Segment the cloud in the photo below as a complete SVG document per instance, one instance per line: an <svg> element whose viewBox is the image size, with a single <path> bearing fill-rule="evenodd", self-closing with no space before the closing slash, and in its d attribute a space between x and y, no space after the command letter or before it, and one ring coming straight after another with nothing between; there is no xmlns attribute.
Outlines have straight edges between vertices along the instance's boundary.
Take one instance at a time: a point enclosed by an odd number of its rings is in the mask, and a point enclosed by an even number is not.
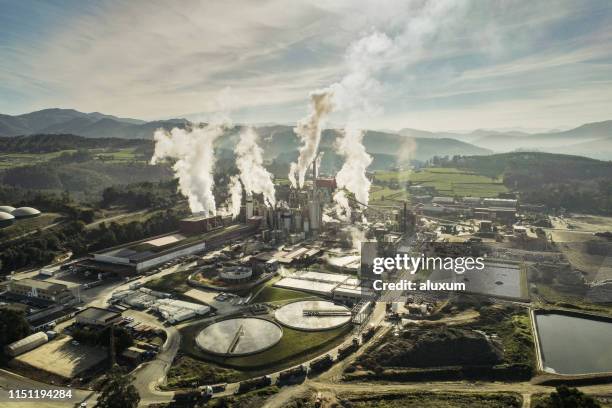
<svg viewBox="0 0 612 408"><path fill-rule="evenodd" d="M378 31L394 39L414 16L432 12L442 16L435 31L428 32L426 18L398 38L402 52L388 55L388 67L381 75L376 103L383 107L363 125L386 127L422 126L430 128L443 126L447 120L475 109L515 111L522 123L505 123L513 117L498 111L501 126L546 122L538 112L515 110L528 103L513 105L518 100L543 100L560 89L569 101L582 102L586 92L597 95L587 109L577 104L570 118L575 125L602 113L612 98L597 90L595 84L612 79L612 50L608 27L612 22L612 3L605 0L537 2L526 1L484 2L406 0L382 0L294 1L289 8L285 1L147 1L70 2L62 6L28 1L3 3L0 14L0 112L14 114L45 107L58 106L150 119L192 114L204 117L215 109L214 98L222 88L230 87L236 102L237 120L292 122L303 116L308 92L339 80L346 71L344 49L366 34ZM567 112L544 103L548 118ZM330 122L342 122L344 118L331 117Z"/></svg>

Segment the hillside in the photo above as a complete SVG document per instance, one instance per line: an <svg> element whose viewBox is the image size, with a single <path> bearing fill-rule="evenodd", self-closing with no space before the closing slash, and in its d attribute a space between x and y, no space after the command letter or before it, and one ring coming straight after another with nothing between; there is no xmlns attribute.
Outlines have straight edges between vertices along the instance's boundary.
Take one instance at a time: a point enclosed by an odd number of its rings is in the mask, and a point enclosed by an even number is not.
<svg viewBox="0 0 612 408"><path fill-rule="evenodd" d="M598 214L612 214L612 162L602 161L579 156L536 152L515 152L485 156L476 156L456 158L440 164L450 167L457 167L492 177L502 177L506 187L519 193L523 202L544 204L552 209L564 208L571 211Z"/></svg>
<svg viewBox="0 0 612 408"><path fill-rule="evenodd" d="M543 151L582 155L587 157L612 160L612 153L609 148L608 139L612 137L612 121L602 121L604 122L589 123L570 130L545 133L531 134L492 133L473 140L473 144L499 152L503 152L521 149L525 150L529 149Z"/></svg>
<svg viewBox="0 0 612 408"><path fill-rule="evenodd" d="M549 181L580 180L587 180L602 177L612 177L612 163L575 155L558 154L539 152L512 152L482 156L462 157L455 162L457 166L468 169L493 177L501 176L509 171L530 174L534 177L540 177L544 180Z"/></svg>
<svg viewBox="0 0 612 408"><path fill-rule="evenodd" d="M558 153L579 155L601 160L612 160L612 135L610 137L588 141L571 145L550 149L554 152Z"/></svg>
<svg viewBox="0 0 612 408"><path fill-rule="evenodd" d="M70 109L64 109L52 108L15 116L0 115L0 136L10 137L22 135L41 134L73 134L86 137L101 138L116 137L130 139L138 138L151 139L155 129L162 127L168 129L178 126L183 127L189 122L184 119L173 119L161 121L146 122L141 120L126 118L121 118L111 115L107 115L97 112L85 113Z"/></svg>

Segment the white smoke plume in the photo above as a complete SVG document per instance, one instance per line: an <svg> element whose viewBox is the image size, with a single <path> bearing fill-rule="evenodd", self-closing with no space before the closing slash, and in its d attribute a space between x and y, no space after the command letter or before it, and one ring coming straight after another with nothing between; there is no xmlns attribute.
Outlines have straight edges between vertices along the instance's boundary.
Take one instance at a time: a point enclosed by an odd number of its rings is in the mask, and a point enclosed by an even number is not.
<svg viewBox="0 0 612 408"><path fill-rule="evenodd" d="M349 221L351 216L351 208L349 204L348 199L344 191L339 189L335 193L333 197L335 204L333 210L339 220L344 221Z"/></svg>
<svg viewBox="0 0 612 408"><path fill-rule="evenodd" d="M249 197L254 193L259 194L263 194L265 204L270 207L274 207L276 203L275 193L275 189L271 174L267 171L263 165L263 150L258 144L258 135L250 126L240 133L240 140L235 149L236 157L236 164L239 171L240 179L244 187L246 193Z"/></svg>
<svg viewBox="0 0 612 408"><path fill-rule="evenodd" d="M332 112L334 107L333 102L333 91L328 88L321 90L315 91L310 94L310 111L309 115L298 122L294 130L301 140L302 144L299 150L299 155L297 163L292 163L290 168L289 179L295 188L297 184L301 188L303 187L306 173L313 162L317 154L321 138L322 122L328 114ZM295 177L297 172L297 183Z"/></svg>
<svg viewBox="0 0 612 408"><path fill-rule="evenodd" d="M349 226L348 225L347 231L350 233L352 245L354 250L358 252L361 253L361 243L367 241L367 239L364 231L360 229L353 225Z"/></svg>
<svg viewBox="0 0 612 408"><path fill-rule="evenodd" d="M423 53L428 42L434 41L438 32L462 11L464 2L438 0L409 5L416 6L397 35L392 38L383 33L376 31L358 40L348 48L345 60L349 71L341 81L330 86L334 95L334 104L338 110L346 112L347 118L343 134L336 144L336 150L346 160L336 178L339 188L344 188L353 193L358 201L368 205L370 182L366 176L366 170L373 160L363 145L363 120L381 111L377 102L380 97L383 86L378 79L382 71L402 68Z"/></svg>
<svg viewBox="0 0 612 408"><path fill-rule="evenodd" d="M216 205L213 193L214 182L213 175L215 160L213 143L223 133L226 127L224 124L211 124L207 125L199 125L189 129L174 128L169 132L163 129L159 129L154 133L155 151L150 164L155 164L165 159L176 159L173 169L175 174L179 181L179 190L188 200L189 206L192 213L202 213L207 216L216 215Z"/></svg>
<svg viewBox="0 0 612 408"><path fill-rule="evenodd" d="M229 199L229 205L228 205L232 218L236 218L240 213L242 197L242 185L239 176L233 176L230 178L229 189L230 196Z"/></svg>
<svg viewBox="0 0 612 408"><path fill-rule="evenodd" d="M367 152L362 142L365 133L360 129L346 127L341 138L336 141L338 153L345 157L345 161L341 169L336 176L336 181L339 188L345 188L354 194L356 200L363 204L367 205L369 201L369 192L371 183L366 174L367 167L371 164L372 158Z"/></svg>
<svg viewBox="0 0 612 408"><path fill-rule="evenodd" d="M293 188L297 188L297 184L296 175L298 168L297 163L293 162L290 165L288 176L290 183Z"/></svg>

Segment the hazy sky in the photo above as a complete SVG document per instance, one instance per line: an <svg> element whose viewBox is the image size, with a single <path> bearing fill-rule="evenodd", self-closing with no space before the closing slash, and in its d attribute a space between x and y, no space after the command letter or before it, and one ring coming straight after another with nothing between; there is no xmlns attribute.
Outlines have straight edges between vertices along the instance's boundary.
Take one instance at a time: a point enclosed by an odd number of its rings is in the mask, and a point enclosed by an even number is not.
<svg viewBox="0 0 612 408"><path fill-rule="evenodd" d="M361 38L379 31L393 42L394 54L379 58L372 101L378 110L367 118L368 127L383 129L416 128L436 130L521 127L526 129L568 127L588 122L612 119L612 0L538 1L458 1L449 3L399 0L210 1L56 1L0 0L0 113L18 114L49 107L61 107L146 119L185 116L204 119L221 106L229 107L234 122L293 122L307 112L308 92L340 80L347 72L347 49Z"/></svg>

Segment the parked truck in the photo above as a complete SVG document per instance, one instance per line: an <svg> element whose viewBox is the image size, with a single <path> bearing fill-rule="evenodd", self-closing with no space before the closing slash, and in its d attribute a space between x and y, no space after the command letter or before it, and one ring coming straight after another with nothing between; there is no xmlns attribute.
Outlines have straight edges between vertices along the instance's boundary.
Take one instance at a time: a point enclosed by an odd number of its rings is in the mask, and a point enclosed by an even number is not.
<svg viewBox="0 0 612 408"><path fill-rule="evenodd" d="M259 388L263 388L272 384L272 380L270 376L265 376L247 380L240 382L239 387L236 393L243 393Z"/></svg>
<svg viewBox="0 0 612 408"><path fill-rule="evenodd" d="M353 338L352 342L349 344L339 348L338 351L338 360L342 360L347 357L351 354L355 352L359 347L359 342L357 338Z"/></svg>

